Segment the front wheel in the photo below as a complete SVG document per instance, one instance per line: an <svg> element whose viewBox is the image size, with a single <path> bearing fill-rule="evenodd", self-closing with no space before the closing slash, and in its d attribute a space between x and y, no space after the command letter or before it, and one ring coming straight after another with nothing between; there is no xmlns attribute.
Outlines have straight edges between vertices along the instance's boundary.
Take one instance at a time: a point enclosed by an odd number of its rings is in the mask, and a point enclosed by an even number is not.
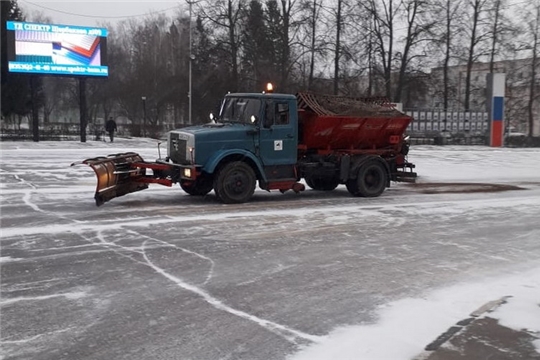
<svg viewBox="0 0 540 360"><path fill-rule="evenodd" d="M227 204L236 203L243 203L248 201L252 196L254 192L256 183L256 177L252 168L244 162L237 161L235 162L227 163L220 169L214 181L214 189L217 196L222 202Z"/></svg>
<svg viewBox="0 0 540 360"><path fill-rule="evenodd" d="M207 194L212 190L213 186L212 180L210 176L206 175L203 175L193 182L183 181L179 182L181 187L187 194L195 196L203 196Z"/></svg>
<svg viewBox="0 0 540 360"><path fill-rule="evenodd" d="M357 173L357 178L348 180L346 186L349 192L354 196L369 197L376 197L382 194L386 187L387 181L387 173L384 165L380 161L372 160L360 166Z"/></svg>

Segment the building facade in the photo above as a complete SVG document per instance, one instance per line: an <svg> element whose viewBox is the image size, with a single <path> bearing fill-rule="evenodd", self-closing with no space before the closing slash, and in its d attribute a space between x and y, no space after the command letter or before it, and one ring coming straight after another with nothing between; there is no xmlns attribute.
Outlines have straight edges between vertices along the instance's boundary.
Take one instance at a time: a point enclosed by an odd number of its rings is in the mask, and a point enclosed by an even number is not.
<svg viewBox="0 0 540 360"><path fill-rule="evenodd" d="M532 82L532 59L524 59L499 61L494 63L494 73L506 73L505 110L506 128L516 132L528 134L529 128L529 105ZM490 64L478 62L473 65L471 75L470 98L469 109L476 111L487 111L487 96L486 92L487 76L490 72ZM448 110L459 111L464 111L467 65L462 65L448 67L448 74L449 93L448 100ZM430 75L430 102L425 107L436 108L444 108L443 68L433 68ZM540 136L540 69L537 69L534 83L535 89L535 96L532 107L533 121L533 136Z"/></svg>

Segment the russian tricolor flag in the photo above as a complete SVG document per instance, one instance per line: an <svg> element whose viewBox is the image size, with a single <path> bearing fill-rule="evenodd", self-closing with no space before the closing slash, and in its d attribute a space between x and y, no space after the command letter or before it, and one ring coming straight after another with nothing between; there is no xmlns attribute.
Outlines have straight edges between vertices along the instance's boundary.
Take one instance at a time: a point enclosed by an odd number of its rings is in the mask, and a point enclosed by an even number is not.
<svg viewBox="0 0 540 360"><path fill-rule="evenodd" d="M504 105L505 83L505 73L500 74L488 74L488 87L491 87L491 98L489 100L491 105L490 112L490 146L495 147L499 147L503 146L504 130Z"/></svg>

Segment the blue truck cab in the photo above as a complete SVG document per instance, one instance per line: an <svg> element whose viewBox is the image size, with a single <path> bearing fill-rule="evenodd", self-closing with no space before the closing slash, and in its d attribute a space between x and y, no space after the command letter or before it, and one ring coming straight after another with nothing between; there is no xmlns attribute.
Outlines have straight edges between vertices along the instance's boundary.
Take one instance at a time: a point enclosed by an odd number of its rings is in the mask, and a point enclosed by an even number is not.
<svg viewBox="0 0 540 360"><path fill-rule="evenodd" d="M225 203L238 203L247 201L253 194L257 180L261 189L269 190L276 189L284 191L291 189L298 191L303 190L296 172L298 136L298 122L297 101L295 95L271 93L235 93L226 95L222 103L218 116L207 124L174 130L168 133L167 161L173 164L177 171L175 175L183 190L192 195L205 195L213 189L219 199Z"/></svg>

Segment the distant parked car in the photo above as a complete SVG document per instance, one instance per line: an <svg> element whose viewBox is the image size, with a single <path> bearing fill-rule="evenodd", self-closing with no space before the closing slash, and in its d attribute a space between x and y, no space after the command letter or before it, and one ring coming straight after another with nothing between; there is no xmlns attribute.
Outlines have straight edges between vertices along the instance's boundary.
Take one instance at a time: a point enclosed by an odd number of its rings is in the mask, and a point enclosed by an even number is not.
<svg viewBox="0 0 540 360"><path fill-rule="evenodd" d="M527 135L525 133L517 132L510 132L505 135L508 137L526 137Z"/></svg>

